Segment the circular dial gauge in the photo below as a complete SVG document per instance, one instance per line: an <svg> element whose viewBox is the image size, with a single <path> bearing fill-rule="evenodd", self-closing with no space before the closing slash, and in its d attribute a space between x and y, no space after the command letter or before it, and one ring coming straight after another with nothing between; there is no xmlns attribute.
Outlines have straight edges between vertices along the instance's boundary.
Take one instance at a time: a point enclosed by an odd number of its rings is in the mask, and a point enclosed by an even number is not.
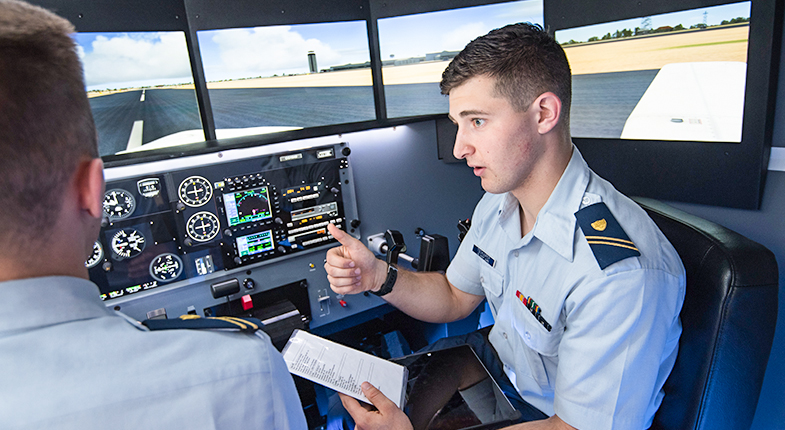
<svg viewBox="0 0 785 430"><path fill-rule="evenodd" d="M152 260L149 267L149 274L156 280L162 282L168 282L174 280L182 273L183 267L183 263L179 256L171 253L165 253L159 255Z"/></svg>
<svg viewBox="0 0 785 430"><path fill-rule="evenodd" d="M103 201L103 210L110 220L119 220L127 218L132 214L136 207L136 202L134 196L129 192L123 189L113 189L106 191Z"/></svg>
<svg viewBox="0 0 785 430"><path fill-rule="evenodd" d="M86 268L91 268L95 266L103 259L104 255L103 248L99 241L95 241L93 247L92 253L89 257L85 263Z"/></svg>
<svg viewBox="0 0 785 430"><path fill-rule="evenodd" d="M210 212L202 211L204 212L199 212L190 217L187 223L187 234L193 239L199 242L205 242L215 238L219 231L220 225L218 217L214 214Z"/></svg>
<svg viewBox="0 0 785 430"><path fill-rule="evenodd" d="M191 176L182 181L179 187L178 192L180 200L185 204L191 207L199 207L209 202L213 194L213 188L209 181L203 177L199 176Z"/></svg>
<svg viewBox="0 0 785 430"><path fill-rule="evenodd" d="M126 228L116 232L111 239L111 247L115 254L124 258L132 258L141 254L145 247L145 238L138 230L131 228Z"/></svg>

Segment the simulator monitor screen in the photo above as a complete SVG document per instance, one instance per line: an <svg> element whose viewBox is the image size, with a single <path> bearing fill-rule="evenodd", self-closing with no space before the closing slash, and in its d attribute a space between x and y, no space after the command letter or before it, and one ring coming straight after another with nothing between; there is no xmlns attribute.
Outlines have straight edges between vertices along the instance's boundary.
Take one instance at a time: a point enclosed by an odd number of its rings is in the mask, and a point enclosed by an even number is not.
<svg viewBox="0 0 785 430"><path fill-rule="evenodd" d="M271 212L269 198L269 192L267 187L261 187L237 192L229 194L224 194L224 204L228 221L230 227L238 225L263 220L272 217Z"/></svg>
<svg viewBox="0 0 785 430"><path fill-rule="evenodd" d="M680 141L741 142L745 94L751 2L747 1L593 25L556 31L555 36L566 52L573 74L573 93L571 113L571 132L574 137Z"/></svg>
<svg viewBox="0 0 785 430"><path fill-rule="evenodd" d="M441 94L439 84L444 70L452 59L472 40L492 30L512 23L524 21L543 24L543 0L524 0L383 18L378 20L379 40L383 68L382 73L388 118L443 113L448 112L448 98Z"/></svg>
<svg viewBox="0 0 785 430"><path fill-rule="evenodd" d="M103 156L141 151L204 141L204 137L184 32L172 31L168 32L130 32L96 33L90 32L76 33L74 37L84 68L86 88L99 137L99 155Z"/></svg>
<svg viewBox="0 0 785 430"><path fill-rule="evenodd" d="M375 119L375 113L367 29L364 20L324 23L201 30L196 32L218 138L225 138L278 132L316 126L348 123Z"/></svg>

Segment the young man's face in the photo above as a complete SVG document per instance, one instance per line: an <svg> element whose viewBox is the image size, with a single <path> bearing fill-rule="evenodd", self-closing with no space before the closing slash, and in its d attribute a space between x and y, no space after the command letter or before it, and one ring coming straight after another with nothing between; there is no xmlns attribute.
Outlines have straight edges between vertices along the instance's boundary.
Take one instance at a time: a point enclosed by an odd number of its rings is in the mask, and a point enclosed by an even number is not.
<svg viewBox="0 0 785 430"><path fill-rule="evenodd" d="M536 118L531 107L525 112L516 111L506 98L495 94L494 87L496 80L486 76L478 76L449 91L449 117L459 126L454 149L454 156L459 159L466 159L468 166L473 168L475 175L481 178L483 190L496 194L522 189L536 164L542 154L543 146L536 143L538 138Z"/></svg>

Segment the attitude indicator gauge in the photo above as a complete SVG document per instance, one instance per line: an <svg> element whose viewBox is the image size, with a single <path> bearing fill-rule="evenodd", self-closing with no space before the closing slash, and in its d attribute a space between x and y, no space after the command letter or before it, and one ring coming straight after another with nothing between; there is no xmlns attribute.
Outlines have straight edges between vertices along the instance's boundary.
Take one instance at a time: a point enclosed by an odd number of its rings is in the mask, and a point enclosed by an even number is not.
<svg viewBox="0 0 785 430"><path fill-rule="evenodd" d="M117 231L112 237L111 242L111 247L113 252L120 257L129 259L137 256L142 253L146 244L144 235L137 230L132 228L126 228Z"/></svg>
<svg viewBox="0 0 785 430"><path fill-rule="evenodd" d="M211 184L206 178L199 176L191 176L182 181L179 186L178 193L180 200L185 204L191 207L199 207L209 202L213 194L213 189Z"/></svg>
<svg viewBox="0 0 785 430"><path fill-rule="evenodd" d="M99 241L95 241L93 246L92 253L89 257L85 263L85 265L88 269L94 267L103 259L104 255L103 248Z"/></svg>
<svg viewBox="0 0 785 430"><path fill-rule="evenodd" d="M183 269L183 263L179 256L171 253L165 253L159 255L152 260L149 267L149 274L156 280L162 282L169 282L179 277Z"/></svg>
<svg viewBox="0 0 785 430"><path fill-rule="evenodd" d="M103 203L103 211L111 221L120 220L127 218L133 213L136 207L136 201L134 197L129 191L122 189L112 189L105 192Z"/></svg>
<svg viewBox="0 0 785 430"><path fill-rule="evenodd" d="M211 212L203 211L204 212L199 212L190 217L186 225L187 233L189 237L198 242L206 242L216 237L220 228L220 223L218 217Z"/></svg>

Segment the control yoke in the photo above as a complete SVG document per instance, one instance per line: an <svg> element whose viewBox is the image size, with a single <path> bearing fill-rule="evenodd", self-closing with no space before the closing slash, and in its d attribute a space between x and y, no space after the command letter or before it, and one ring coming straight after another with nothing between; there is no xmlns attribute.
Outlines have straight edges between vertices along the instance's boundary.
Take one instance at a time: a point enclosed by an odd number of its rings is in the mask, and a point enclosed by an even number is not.
<svg viewBox="0 0 785 430"><path fill-rule="evenodd" d="M399 255L401 253L405 253L407 248L404 242L403 236L398 230L386 230L384 236L386 243L386 262L389 264L397 264Z"/></svg>
<svg viewBox="0 0 785 430"><path fill-rule="evenodd" d="M378 255L384 255L388 264L397 264L399 258L408 262L418 271L445 271L449 263L449 248L447 238L436 234L419 234L421 244L418 258L411 257L405 253L407 249L402 234L396 230L389 230L385 232L367 237L369 249ZM423 231L418 228L419 233Z"/></svg>

